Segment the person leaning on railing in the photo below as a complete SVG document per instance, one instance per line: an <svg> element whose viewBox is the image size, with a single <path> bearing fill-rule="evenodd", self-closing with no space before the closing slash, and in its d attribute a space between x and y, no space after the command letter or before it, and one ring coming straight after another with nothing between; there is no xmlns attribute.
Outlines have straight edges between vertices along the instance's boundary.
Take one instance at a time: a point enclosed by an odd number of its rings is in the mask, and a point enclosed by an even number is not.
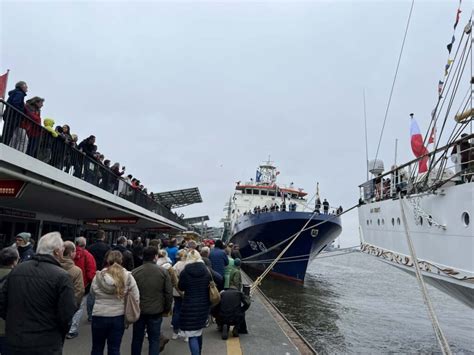
<svg viewBox="0 0 474 355"><path fill-rule="evenodd" d="M36 155L40 140L41 134L41 109L44 103L44 99L36 96L26 101L24 109L25 114L32 120L30 121L23 119L20 125L21 128L25 129L28 137L28 144L26 154L30 155L35 157Z"/></svg>

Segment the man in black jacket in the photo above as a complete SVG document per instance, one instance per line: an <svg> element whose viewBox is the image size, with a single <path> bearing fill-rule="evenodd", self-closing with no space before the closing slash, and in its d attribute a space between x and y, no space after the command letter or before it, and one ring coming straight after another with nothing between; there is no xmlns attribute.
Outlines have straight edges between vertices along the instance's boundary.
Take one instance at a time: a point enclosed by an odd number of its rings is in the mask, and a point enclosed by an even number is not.
<svg viewBox="0 0 474 355"><path fill-rule="evenodd" d="M129 271L132 271L134 268L134 258L132 252L127 249L127 238L124 236L120 236L117 241L117 245L113 248L113 250L117 250L121 252L122 256L122 266Z"/></svg>
<svg viewBox="0 0 474 355"><path fill-rule="evenodd" d="M72 282L66 271L61 268L59 262L63 254L63 242L58 232L53 232L45 235L38 242L37 254L32 259L21 264L11 271L0 292L0 316L6 320L6 332L8 348L12 354L23 355L58 355L62 354L64 339L69 329L76 307Z"/></svg>
<svg viewBox="0 0 474 355"><path fill-rule="evenodd" d="M88 250L93 256L96 262L96 267L98 271L103 269L104 265L105 256L110 249L110 247L105 241L105 232L102 230L98 230L97 235L97 241L88 248Z"/></svg>

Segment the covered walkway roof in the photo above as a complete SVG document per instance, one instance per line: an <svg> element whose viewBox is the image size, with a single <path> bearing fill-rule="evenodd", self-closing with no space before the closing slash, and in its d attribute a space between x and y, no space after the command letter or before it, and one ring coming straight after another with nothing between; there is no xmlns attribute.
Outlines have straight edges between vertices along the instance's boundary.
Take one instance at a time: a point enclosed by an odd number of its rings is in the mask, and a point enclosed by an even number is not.
<svg viewBox="0 0 474 355"><path fill-rule="evenodd" d="M209 220L209 216L205 215L207 216L202 216L186 218L185 217L184 222L190 225L191 225L203 222Z"/></svg>
<svg viewBox="0 0 474 355"><path fill-rule="evenodd" d="M164 205L169 208L177 208L187 206L196 203L202 203L202 198L199 189L196 187L192 188L177 190L162 192L154 194L155 198Z"/></svg>

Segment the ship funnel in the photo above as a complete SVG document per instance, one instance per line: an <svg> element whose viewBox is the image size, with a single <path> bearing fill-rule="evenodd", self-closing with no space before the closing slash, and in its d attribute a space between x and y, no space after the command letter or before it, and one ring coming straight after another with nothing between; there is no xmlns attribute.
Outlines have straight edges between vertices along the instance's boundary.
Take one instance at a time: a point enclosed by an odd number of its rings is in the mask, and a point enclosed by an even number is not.
<svg viewBox="0 0 474 355"><path fill-rule="evenodd" d="M382 160L378 159L374 159L370 161L369 160L368 168L370 173L376 176L384 172L384 164Z"/></svg>

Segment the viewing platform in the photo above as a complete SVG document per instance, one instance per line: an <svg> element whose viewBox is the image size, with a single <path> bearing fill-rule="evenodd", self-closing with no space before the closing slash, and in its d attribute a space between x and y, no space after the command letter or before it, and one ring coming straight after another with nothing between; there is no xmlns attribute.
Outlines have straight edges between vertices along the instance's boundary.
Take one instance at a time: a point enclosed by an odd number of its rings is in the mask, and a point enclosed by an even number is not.
<svg viewBox="0 0 474 355"><path fill-rule="evenodd" d="M98 229L104 229L109 242L114 242L121 234L131 238L138 236L154 237L159 233L175 234L188 229L190 225L170 209L203 202L198 188L194 188L150 194L131 184L110 168L69 142L53 135L51 131L33 121L26 115L0 100L5 106L2 135L0 139L0 247L10 245L18 232L29 232L35 238L51 231L59 231L65 239L72 240L80 234L92 239Z"/></svg>

